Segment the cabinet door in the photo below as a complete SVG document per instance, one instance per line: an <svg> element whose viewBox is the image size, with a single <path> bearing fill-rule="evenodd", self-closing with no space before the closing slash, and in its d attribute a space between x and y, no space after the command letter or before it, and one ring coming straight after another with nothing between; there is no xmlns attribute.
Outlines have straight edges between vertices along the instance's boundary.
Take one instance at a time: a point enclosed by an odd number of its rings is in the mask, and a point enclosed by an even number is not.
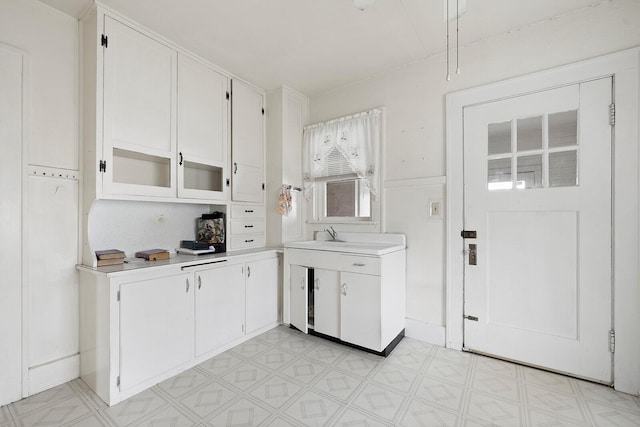
<svg viewBox="0 0 640 427"><path fill-rule="evenodd" d="M124 390L154 378L154 377L189 361L191 356L190 343L192 332L192 319L191 314L193 285L189 281L192 276L187 273L178 275L122 284L120 288L120 388Z"/></svg>
<svg viewBox="0 0 640 427"><path fill-rule="evenodd" d="M314 331L328 335L333 337L340 338L340 275L339 271L320 269L315 268L314 271L314 281L313 285L314 299Z"/></svg>
<svg viewBox="0 0 640 427"><path fill-rule="evenodd" d="M108 38L108 46L104 48L104 116L103 157L106 162L106 170L103 177L103 192L110 194L125 194L175 197L176 180L173 172L176 156L175 110L176 74L176 51L109 17L105 17L105 33Z"/></svg>
<svg viewBox="0 0 640 427"><path fill-rule="evenodd" d="M232 167L232 199L236 201L263 202L263 189L264 135L263 96L242 82L236 80L232 82Z"/></svg>
<svg viewBox="0 0 640 427"><path fill-rule="evenodd" d="M290 323L304 333L308 333L308 268L296 265L290 265Z"/></svg>
<svg viewBox="0 0 640 427"><path fill-rule="evenodd" d="M354 273L342 272L340 276L341 280L341 339L346 342L354 344L377 351L381 351L381 284L380 277L376 276Z"/></svg>
<svg viewBox="0 0 640 427"><path fill-rule="evenodd" d="M177 128L178 160L178 197L213 199L225 199L227 195L226 181L229 177L227 172L228 116L228 108L229 102L227 98L229 88L228 78L201 63L183 55L178 55L178 101L177 110L178 124Z"/></svg>
<svg viewBox="0 0 640 427"><path fill-rule="evenodd" d="M245 268L246 284L246 332L251 333L261 328L277 322L278 318L278 258L271 258L247 263Z"/></svg>
<svg viewBox="0 0 640 427"><path fill-rule="evenodd" d="M227 265L196 273L195 336L195 348L196 356L200 356L223 345L243 337L245 299L243 265Z"/></svg>

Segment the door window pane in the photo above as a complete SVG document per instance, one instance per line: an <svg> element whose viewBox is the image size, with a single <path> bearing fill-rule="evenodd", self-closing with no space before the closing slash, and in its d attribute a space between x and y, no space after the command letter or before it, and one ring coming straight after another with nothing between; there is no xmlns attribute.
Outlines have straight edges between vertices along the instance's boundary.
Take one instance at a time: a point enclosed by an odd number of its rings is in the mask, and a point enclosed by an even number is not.
<svg viewBox="0 0 640 427"><path fill-rule="evenodd" d="M518 152L541 149L542 147L542 116L523 119L517 119L517 150Z"/></svg>
<svg viewBox="0 0 640 427"><path fill-rule="evenodd" d="M577 185L577 150L570 150L572 151L567 151L552 153L549 154L549 179L551 187L572 186Z"/></svg>
<svg viewBox="0 0 640 427"><path fill-rule="evenodd" d="M505 122L501 123L493 123L488 125L488 154L491 155L507 153L511 153L511 122Z"/></svg>
<svg viewBox="0 0 640 427"><path fill-rule="evenodd" d="M489 160L488 165L488 190L499 190L510 189L512 188L511 167L511 158L499 159Z"/></svg>
<svg viewBox="0 0 640 427"><path fill-rule="evenodd" d="M577 110L571 110L573 111L562 112L549 115L548 119L549 135L549 147L551 148L574 145L577 145Z"/></svg>
<svg viewBox="0 0 640 427"><path fill-rule="evenodd" d="M517 188L539 188L543 186L542 179L542 155L532 155L528 156L521 156L517 158Z"/></svg>

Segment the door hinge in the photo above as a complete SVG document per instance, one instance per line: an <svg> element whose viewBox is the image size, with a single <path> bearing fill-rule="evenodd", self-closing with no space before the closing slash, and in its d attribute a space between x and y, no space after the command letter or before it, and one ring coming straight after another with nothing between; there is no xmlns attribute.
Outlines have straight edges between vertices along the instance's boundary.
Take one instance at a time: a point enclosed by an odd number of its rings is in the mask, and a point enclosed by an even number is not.
<svg viewBox="0 0 640 427"><path fill-rule="evenodd" d="M262 115L265 115L265 109L263 108L261 109Z"/></svg>
<svg viewBox="0 0 640 427"><path fill-rule="evenodd" d="M265 183L262 183L262 189L264 192L265 188Z"/></svg>
<svg viewBox="0 0 640 427"><path fill-rule="evenodd" d="M104 160L100 160L99 163L99 172L106 172L106 161Z"/></svg>
<svg viewBox="0 0 640 427"><path fill-rule="evenodd" d="M476 239L477 237L477 232L474 230L462 230L461 233L461 237L465 239Z"/></svg>
<svg viewBox="0 0 640 427"><path fill-rule="evenodd" d="M615 103L611 103L609 107L609 111L610 115L609 119L610 123L611 126L615 126L615 121L616 117L615 110Z"/></svg>
<svg viewBox="0 0 640 427"><path fill-rule="evenodd" d="M228 91L226 91L226 100L230 100L230 92Z"/></svg>
<svg viewBox="0 0 640 427"><path fill-rule="evenodd" d="M228 177L226 180L226 186L229 187L230 185L230 180Z"/></svg>
<svg viewBox="0 0 640 427"><path fill-rule="evenodd" d="M117 376L116 381L117 388L118 387L120 387L120 376Z"/></svg>
<svg viewBox="0 0 640 427"><path fill-rule="evenodd" d="M474 321L478 321L478 317L474 316L464 315L463 318L469 320Z"/></svg>
<svg viewBox="0 0 640 427"><path fill-rule="evenodd" d="M104 34L102 34L101 37L101 45L105 47L106 49L108 46L108 36L107 36Z"/></svg>
<svg viewBox="0 0 640 427"><path fill-rule="evenodd" d="M611 353L615 353L615 332L614 330L610 330L609 333L609 350Z"/></svg>
<svg viewBox="0 0 640 427"><path fill-rule="evenodd" d="M117 302L120 302L121 298L121 296L120 291L117 291Z"/></svg>

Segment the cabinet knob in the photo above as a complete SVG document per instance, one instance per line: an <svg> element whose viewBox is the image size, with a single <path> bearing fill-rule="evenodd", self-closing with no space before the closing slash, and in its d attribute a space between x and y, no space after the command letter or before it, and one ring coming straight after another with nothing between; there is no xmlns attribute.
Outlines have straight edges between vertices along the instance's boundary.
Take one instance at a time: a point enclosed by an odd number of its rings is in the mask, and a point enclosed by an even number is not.
<svg viewBox="0 0 640 427"><path fill-rule="evenodd" d="M301 288L304 292L305 288L305 281L306 280L302 279L300 285L301 283Z"/></svg>
<svg viewBox="0 0 640 427"><path fill-rule="evenodd" d="M353 266L361 267L366 266L366 265L367 264L363 263L355 262L357 263L353 263Z"/></svg>
<svg viewBox="0 0 640 427"><path fill-rule="evenodd" d="M189 280L187 277L186 282L186 293L190 292L189 291L190 283L189 284Z"/></svg>
<svg viewBox="0 0 640 427"><path fill-rule="evenodd" d="M234 172L232 173L237 174L238 165L237 162L234 162Z"/></svg>
<svg viewBox="0 0 640 427"><path fill-rule="evenodd" d="M250 277L251 275L250 266L247 266L247 277Z"/></svg>
<svg viewBox="0 0 640 427"><path fill-rule="evenodd" d="M348 284L344 283L342 285L342 293L345 297L347 294L347 285Z"/></svg>
<svg viewBox="0 0 640 427"><path fill-rule="evenodd" d="M320 289L319 282L319 278L315 278L314 282L315 282L314 290L315 288L315 290L319 290Z"/></svg>
<svg viewBox="0 0 640 427"><path fill-rule="evenodd" d="M201 289L202 283L202 281L201 276L198 276L198 289Z"/></svg>

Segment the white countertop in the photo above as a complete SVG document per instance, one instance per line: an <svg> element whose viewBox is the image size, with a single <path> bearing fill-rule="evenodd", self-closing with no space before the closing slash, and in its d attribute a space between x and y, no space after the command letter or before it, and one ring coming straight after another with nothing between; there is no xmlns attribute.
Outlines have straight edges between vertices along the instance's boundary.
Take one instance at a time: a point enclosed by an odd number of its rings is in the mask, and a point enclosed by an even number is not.
<svg viewBox="0 0 640 427"><path fill-rule="evenodd" d="M361 233L339 232L337 236L337 240L330 240L325 232L319 232L318 239L313 240L294 242L289 242L284 244L285 248L327 251L379 256L400 250L406 249L406 237L402 234L380 233Z"/></svg>

